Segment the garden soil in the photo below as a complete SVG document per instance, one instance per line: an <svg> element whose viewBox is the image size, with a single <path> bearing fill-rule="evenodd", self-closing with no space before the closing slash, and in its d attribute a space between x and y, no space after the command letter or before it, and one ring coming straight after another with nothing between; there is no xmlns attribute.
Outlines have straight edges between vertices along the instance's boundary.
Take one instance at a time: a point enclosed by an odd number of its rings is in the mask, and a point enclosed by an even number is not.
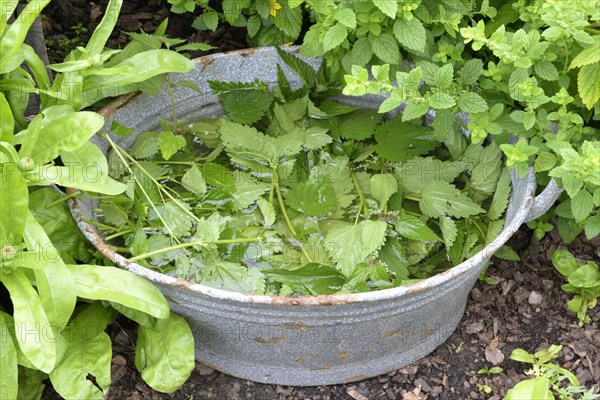
<svg viewBox="0 0 600 400"><path fill-rule="evenodd" d="M564 346L556 362L576 375L582 385L600 392L600 306L589 312L593 323L578 328L576 316L566 310L565 303L570 297L559 288L565 281L553 268L550 261L552 252L563 245L555 232L538 241L532 237L532 231L523 227L510 242L522 260L513 262L494 259L486 275L499 281L495 286L479 280L470 294L465 313L458 328L447 341L428 356L406 367L372 379L343 385L308 387L293 387L260 384L228 376L198 363L189 380L176 393L164 394L152 390L141 378L135 367L134 359L136 326L122 317L107 329L113 341L112 385L107 399L116 400L178 399L185 400L252 400L299 400L304 399L335 400L339 399L358 400L414 400L437 399L456 400L479 399L500 400L511 387L525 378L527 366L508 359L513 349L521 348L531 352L557 344ZM124 3L117 28L109 43L114 48L122 47L127 41L126 31L153 31L163 18L170 18L169 36L213 44L219 52L247 47L242 30L223 27L212 33L196 33L190 26L194 16L170 14L167 1L155 0L143 1L129 0ZM100 20L107 1L57 0L50 4L42 21L52 62L59 62L69 47L86 43L91 33ZM599 261L600 237L593 241L578 238L566 247L579 259ZM500 366L504 371L497 374L479 374L480 369ZM59 399L49 385L44 394L43 399ZM89 30L74 29L79 24Z"/></svg>

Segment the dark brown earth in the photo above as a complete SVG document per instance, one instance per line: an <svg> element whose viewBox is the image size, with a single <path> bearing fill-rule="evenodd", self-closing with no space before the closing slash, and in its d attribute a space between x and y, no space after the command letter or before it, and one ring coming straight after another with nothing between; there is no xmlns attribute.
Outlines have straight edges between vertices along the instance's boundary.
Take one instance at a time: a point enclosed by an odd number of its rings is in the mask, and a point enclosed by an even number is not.
<svg viewBox="0 0 600 400"><path fill-rule="evenodd" d="M508 359L513 349L522 348L531 352L556 344L564 346L557 363L576 374L582 385L600 392L600 306L590 312L593 322L583 328L577 327L577 317L565 309L565 302L570 297L559 288L564 282L549 262L553 250L563 245L554 232L540 241L533 239L531 231L524 227L511 242L522 261L512 262L495 260L487 274L500 282L495 286L479 281L471 292L465 314L458 328L447 341L427 357L398 371L356 383L323 387L291 387L259 384L231 377L199 364L186 384L173 394L161 394L148 387L137 372L134 363L135 326L122 317L108 329L113 341L112 385L108 398L116 400L161 399L216 399L220 400L251 399L261 400L276 399L347 399L360 400L401 399L406 400L441 399L454 400L477 399L501 399L509 388L525 378L526 366ZM109 43L114 48L122 47L128 41L124 31L153 31L163 18L170 17L169 36L213 43L221 52L245 47L244 33L236 29L221 28L210 34L196 33L190 26L194 16L170 14L165 0L127 0L124 4L117 28ZM57 0L51 3L43 20L51 61L59 62L68 50L86 42L99 21L107 1ZM589 241L579 238L567 246L580 260L599 259L600 240ZM478 374L479 369L501 366L505 372L490 375ZM59 398L49 387L44 394L43 399ZM70 28L79 24L89 30L85 31ZM485 385L490 390L489 394L484 391Z"/></svg>

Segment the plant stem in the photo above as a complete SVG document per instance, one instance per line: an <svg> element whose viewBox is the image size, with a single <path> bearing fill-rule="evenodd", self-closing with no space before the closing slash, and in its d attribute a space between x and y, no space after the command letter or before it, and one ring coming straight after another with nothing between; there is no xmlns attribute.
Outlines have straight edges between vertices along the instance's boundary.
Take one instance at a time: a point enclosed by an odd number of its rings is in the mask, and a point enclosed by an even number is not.
<svg viewBox="0 0 600 400"><path fill-rule="evenodd" d="M167 252L171 251L195 246L206 247L208 243L202 240L198 240L196 241L187 242L176 245L153 251L142 254L128 259L127 261L131 262L150 257ZM260 241L264 238L260 237L256 237L252 238L227 239L210 242L210 244L224 244L247 243L251 243Z"/></svg>
<svg viewBox="0 0 600 400"><path fill-rule="evenodd" d="M287 213L283 200L278 180L278 177L276 168L273 168L272 171L273 176L272 181L274 185L278 200L279 205L287 225L293 237L298 236L295 230ZM303 246L299 246L302 252L309 263L313 262L310 255Z"/></svg>
<svg viewBox="0 0 600 400"><path fill-rule="evenodd" d="M356 190L360 200L360 204L359 208L355 222L355 226L357 224L360 213L363 209L364 207L364 220L368 219L368 206L367 206L365 197L362 191L359 186L358 180L356 178L355 174L351 171L351 176Z"/></svg>
<svg viewBox="0 0 600 400"><path fill-rule="evenodd" d="M45 208L49 208L57 204L70 199L78 196L81 195L81 191L77 191L69 195L66 195L60 198L45 205Z"/></svg>
<svg viewBox="0 0 600 400"><path fill-rule="evenodd" d="M172 109L173 117L174 128L176 129L177 127L177 115L176 106L174 101L173 86L172 88L171 78L171 74L167 72L166 76L168 92L168 94Z"/></svg>

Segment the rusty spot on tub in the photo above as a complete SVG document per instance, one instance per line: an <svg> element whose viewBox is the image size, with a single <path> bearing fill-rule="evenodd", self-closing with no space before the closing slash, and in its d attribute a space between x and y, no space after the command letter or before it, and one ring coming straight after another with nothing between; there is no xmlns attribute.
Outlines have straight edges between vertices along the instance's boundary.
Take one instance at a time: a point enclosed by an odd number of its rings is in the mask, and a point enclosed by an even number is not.
<svg viewBox="0 0 600 400"><path fill-rule="evenodd" d="M126 106L133 99L141 94L141 92L134 92L119 97L111 102L100 110L97 112L106 119L112 115L120 109Z"/></svg>
<svg viewBox="0 0 600 400"><path fill-rule="evenodd" d="M267 340L261 337L256 337L254 340L258 343L262 345L273 344L279 344L283 342L284 340L285 339L281 336L276 336L272 338L268 340Z"/></svg>
<svg viewBox="0 0 600 400"><path fill-rule="evenodd" d="M379 317L378 320L382 320L382 321L386 319L385 317Z"/></svg>
<svg viewBox="0 0 600 400"><path fill-rule="evenodd" d="M194 60L197 62L202 64L206 66L211 64L214 60L214 57L211 55L205 55L207 56L200 57Z"/></svg>
<svg viewBox="0 0 600 400"><path fill-rule="evenodd" d="M397 329L393 331L387 336L390 337L394 337L398 335L399 331L399 329Z"/></svg>
<svg viewBox="0 0 600 400"><path fill-rule="evenodd" d="M307 328L305 324L301 322L299 323L285 323L284 326L288 329L296 329L303 332L307 330Z"/></svg>
<svg viewBox="0 0 600 400"><path fill-rule="evenodd" d="M344 382L347 383L349 383L364 380L369 378L368 376L364 375L355 375L357 376L353 376L346 378L344 378Z"/></svg>
<svg viewBox="0 0 600 400"><path fill-rule="evenodd" d="M313 368L310 370L315 371L319 371L328 370L332 368L332 364L328 363L327 363L322 366L324 367L318 368Z"/></svg>
<svg viewBox="0 0 600 400"><path fill-rule="evenodd" d="M238 54L245 58L251 57L252 56L257 53L260 49L258 48L250 48L246 49L236 50L225 52L223 53L226 54Z"/></svg>
<svg viewBox="0 0 600 400"><path fill-rule="evenodd" d="M296 306L313 305L328 306L332 305L345 304L351 301L355 297L352 295L321 295L319 296L295 297L273 296L269 303L275 305Z"/></svg>
<svg viewBox="0 0 600 400"><path fill-rule="evenodd" d="M349 353L347 352L340 352L338 355L338 356L343 358L348 357Z"/></svg>
<svg viewBox="0 0 600 400"><path fill-rule="evenodd" d="M430 328L425 327L421 332L421 337L423 338L428 336L434 331Z"/></svg>
<svg viewBox="0 0 600 400"><path fill-rule="evenodd" d="M294 361L298 363L303 363L305 361L304 358L298 358Z"/></svg>

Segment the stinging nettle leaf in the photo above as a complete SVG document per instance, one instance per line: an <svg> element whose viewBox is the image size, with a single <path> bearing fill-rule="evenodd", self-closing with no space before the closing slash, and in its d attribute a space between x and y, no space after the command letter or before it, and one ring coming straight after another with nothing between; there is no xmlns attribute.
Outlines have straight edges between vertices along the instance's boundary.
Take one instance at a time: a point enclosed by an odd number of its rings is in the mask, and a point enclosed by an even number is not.
<svg viewBox="0 0 600 400"><path fill-rule="evenodd" d="M382 209L388 201L390 197L398 191L398 184L396 179L394 175L390 174L376 174L372 176L371 175L370 184L371 193Z"/></svg>
<svg viewBox="0 0 600 400"><path fill-rule="evenodd" d="M184 137L176 135L169 131L164 131L160 133L157 139L157 143L162 155L165 160L169 160L174 154L185 147L186 141Z"/></svg>
<svg viewBox="0 0 600 400"><path fill-rule="evenodd" d="M202 174L198 167L194 164L185 174L182 179L181 183L186 189L198 196L203 197L207 192L207 186Z"/></svg>
<svg viewBox="0 0 600 400"><path fill-rule="evenodd" d="M465 194L460 192L455 186L447 182L441 181L430 181L423 189L419 205L424 214L436 218L445 215L461 218L465 218L471 215L475 215L485 211L476 203Z"/></svg>
<svg viewBox="0 0 600 400"><path fill-rule="evenodd" d="M487 215L490 220L495 220L500 219L507 207L511 191L510 182L510 176L507 168L503 168L500 177L496 186L495 192L490 205Z"/></svg>
<svg viewBox="0 0 600 400"><path fill-rule="evenodd" d="M295 184L286 195L287 204L298 212L308 216L320 217L332 214L337 209L337 204L335 192L333 186L327 181L306 181Z"/></svg>
<svg viewBox="0 0 600 400"><path fill-rule="evenodd" d="M403 214L399 219L395 227L396 232L402 236L408 239L420 241L441 241L438 235L433 232L427 225L427 224L415 216Z"/></svg>
<svg viewBox="0 0 600 400"><path fill-rule="evenodd" d="M438 146L439 142L426 139L419 139L423 136L431 134L431 128L417 126L395 119L383 123L375 134L375 138L377 142L376 151L381 157L389 161L396 162L403 162L414 157L428 152Z"/></svg>

